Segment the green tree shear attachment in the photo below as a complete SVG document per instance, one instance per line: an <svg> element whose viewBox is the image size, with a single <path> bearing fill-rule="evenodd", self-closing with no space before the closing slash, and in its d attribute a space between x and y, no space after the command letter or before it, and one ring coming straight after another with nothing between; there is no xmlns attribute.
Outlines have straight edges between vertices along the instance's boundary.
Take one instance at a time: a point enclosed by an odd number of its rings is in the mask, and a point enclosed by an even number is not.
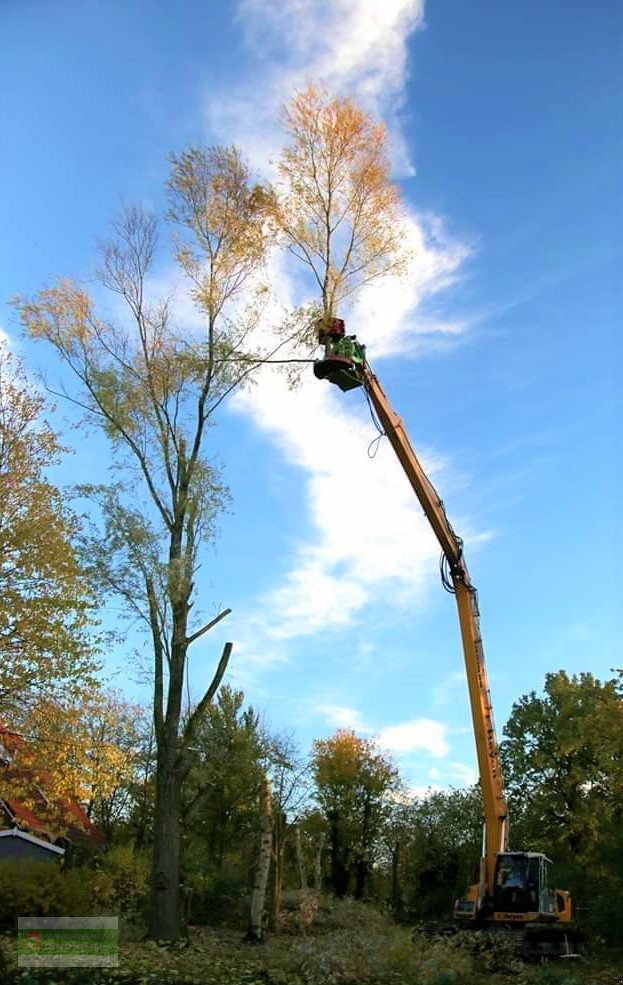
<svg viewBox="0 0 623 985"><path fill-rule="evenodd" d="M314 374L319 379L327 379L338 386L344 391L363 385L363 367L365 363L365 346L357 342L356 337L326 332L321 340L325 345L325 353L324 358L314 362Z"/></svg>

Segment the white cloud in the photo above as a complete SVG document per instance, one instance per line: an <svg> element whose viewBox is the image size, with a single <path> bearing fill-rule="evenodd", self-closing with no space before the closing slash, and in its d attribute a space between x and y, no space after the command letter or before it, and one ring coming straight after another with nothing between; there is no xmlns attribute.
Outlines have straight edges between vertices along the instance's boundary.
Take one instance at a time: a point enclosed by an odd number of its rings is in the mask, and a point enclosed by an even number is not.
<svg viewBox="0 0 623 985"><path fill-rule="evenodd" d="M327 703L316 706L315 711L318 714L331 726L336 728L349 729L362 733L371 731L364 724L361 713L357 709L347 706Z"/></svg>
<svg viewBox="0 0 623 985"><path fill-rule="evenodd" d="M238 392L231 405L270 437L289 463L303 471L308 527L282 583L265 591L257 603L267 640L277 642L353 623L366 605L378 603L388 606L421 604L440 550L387 441L382 441L372 462L367 449L375 435L361 391L345 395L313 378L310 368L298 390L292 391L283 377L267 368L259 374L258 385ZM294 89L311 78L324 82L331 91L350 94L389 126L395 174L413 173L398 121L407 75L408 40L423 24L424 0L337 0L329 5L320 0L240 0L237 19L249 52L246 74L228 90L211 90L205 107L211 139L237 142L247 150L255 167L268 172L282 140L277 121L279 108ZM414 256L405 279L379 281L363 289L349 317L348 328L367 344L371 360L454 346L468 327L459 318L423 317L419 312L422 302L453 283L472 248L450 237L438 216L405 212L405 234ZM264 321L267 332L279 318L279 312L305 300L299 289L301 276L284 257L272 257L269 273L277 295ZM441 477L445 495L453 485L448 463L426 448L421 455L428 474ZM464 522L458 527L467 540L470 532Z"/></svg>
<svg viewBox="0 0 623 985"><path fill-rule="evenodd" d="M405 798L405 802L409 802L413 799L420 801L427 800L435 794L437 793L444 792L447 788L439 784L430 784L426 785L409 785L406 789Z"/></svg>
<svg viewBox="0 0 623 985"><path fill-rule="evenodd" d="M208 122L217 139L239 142L250 150L252 162L263 171L268 166L275 149L275 122L280 108L291 92L311 78L322 81L331 91L351 93L377 117L383 117L388 125L396 172L414 174L398 122L407 74L408 39L413 32L423 26L424 0L334 0L329 4L321 0L240 0L237 18L251 56L251 64L246 77L233 91L211 91L207 103Z"/></svg>
<svg viewBox="0 0 623 985"><path fill-rule="evenodd" d="M387 278L371 283L361 291L353 310L351 321L359 338L367 342L369 355L373 358L412 354L433 349L441 342L446 347L459 339L467 329L467 323L458 319L450 320L424 318L418 311L422 301L450 286L459 275L460 268L471 254L471 247L448 236L443 224L429 215L416 216L407 214L404 219L405 245L413 256L406 275L399 280Z"/></svg>
<svg viewBox="0 0 623 985"><path fill-rule="evenodd" d="M320 703L314 709L331 727L352 729L359 733L374 735L382 749L399 756L409 753L420 751L425 752L437 759L443 759L449 754L450 748L446 739L447 730L444 723L427 718L419 718L400 723L375 728L365 721L360 711L354 707L331 703ZM431 770L428 774L432 777L434 772L439 777L439 771ZM452 767L458 767L462 764L452 763Z"/></svg>
<svg viewBox="0 0 623 985"><path fill-rule="evenodd" d="M463 785L473 785L478 780L478 773L474 767L458 762L451 762L447 764L447 770L446 775L449 782L456 781Z"/></svg>
<svg viewBox="0 0 623 985"><path fill-rule="evenodd" d="M443 723L427 718L419 718L407 722L382 728L379 733L379 741L382 747L394 753L403 753L421 750L427 752L435 758L443 758L449 754L449 746L446 739L446 729Z"/></svg>
<svg viewBox="0 0 623 985"><path fill-rule="evenodd" d="M387 439L380 442L376 456L371 460L367 451L376 434L361 390L345 394L327 384L318 382L309 370L296 390L290 389L282 376L266 367L259 386L237 393L232 407L250 416L257 427L268 434L291 464L305 472L307 531L282 584L268 591L261 600L261 609L273 615L267 632L277 639L310 634L327 627L351 624L364 607L374 601L388 606L421 605L432 573L436 568L440 549ZM448 492L454 484L446 460L426 449L421 455L426 472ZM462 523L458 528L470 540L468 524Z"/></svg>

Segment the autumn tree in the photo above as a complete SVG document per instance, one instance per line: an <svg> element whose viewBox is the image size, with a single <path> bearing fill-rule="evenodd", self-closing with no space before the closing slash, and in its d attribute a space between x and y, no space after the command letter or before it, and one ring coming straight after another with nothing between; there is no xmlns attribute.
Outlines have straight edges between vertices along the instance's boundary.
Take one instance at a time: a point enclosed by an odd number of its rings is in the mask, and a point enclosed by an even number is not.
<svg viewBox="0 0 623 985"><path fill-rule="evenodd" d="M391 181L386 129L383 124L375 121L349 98L332 96L324 89L311 83L295 94L283 110L282 122L288 142L278 164L279 178L275 217L287 248L311 273L319 294L320 313L325 319L337 315L339 304L365 285L382 276L403 274L409 255L405 248L404 223L398 189Z"/></svg>
<svg viewBox="0 0 623 985"><path fill-rule="evenodd" d="M29 335L48 341L77 384L67 395L81 408L85 422L109 438L120 480L115 487L90 490L104 509L104 531L90 552L105 585L121 596L149 634L153 658L153 711L157 758L155 786L151 937L174 940L179 934L180 811L182 783L192 764L195 731L225 672L232 645L226 645L209 688L192 713L182 724L182 699L188 650L228 612L221 612L201 623L193 610L201 544L210 537L226 491L206 452L206 437L217 408L267 354L253 340L261 316L263 289L258 280L270 238L263 198L236 148L193 148L171 159L169 216L177 231L176 257L205 325L203 332L177 322L170 299L153 297L151 285L158 235L156 218L139 209L129 209L115 226L115 237L102 248L99 284L121 300L129 318L115 321L99 312L85 289L67 280L17 303Z"/></svg>
<svg viewBox="0 0 623 985"><path fill-rule="evenodd" d="M315 797L320 808L328 820L333 888L337 895L345 895L354 876L354 896L361 899L365 894L369 875L377 850L383 823L391 804L391 798L400 785L398 771L394 765L378 748L373 740L363 739L350 730L338 730L334 736L326 740L315 740L312 752L312 770L315 786Z"/></svg>
<svg viewBox="0 0 623 985"><path fill-rule="evenodd" d="M148 712L143 706L130 702L119 691L107 690L87 705L85 717L86 747L89 751L90 782L86 802L87 813L100 829L108 842L113 839L116 829L127 820L133 801L134 791L140 783L144 752L144 741L148 728Z"/></svg>
<svg viewBox="0 0 623 985"><path fill-rule="evenodd" d="M56 434L46 419L46 407L42 395L29 384L22 364L1 344L0 349L0 556L0 716L8 724L14 714L44 694L74 695L91 684L95 669L94 598L74 547L79 528L77 517L70 511L60 490L50 481L47 470L58 462L63 450Z"/></svg>
<svg viewBox="0 0 623 985"><path fill-rule="evenodd" d="M114 820L121 815L128 800L128 788L134 774L134 755L141 709L124 700L121 696L92 682L88 690L78 695L74 693L42 695L11 717L11 721L17 741L13 745L9 769L0 773L0 789L4 795L28 803L37 788L41 788L50 806L50 823L60 831L72 821L71 802L76 801L85 806L88 815L102 824L104 835L109 838Z"/></svg>

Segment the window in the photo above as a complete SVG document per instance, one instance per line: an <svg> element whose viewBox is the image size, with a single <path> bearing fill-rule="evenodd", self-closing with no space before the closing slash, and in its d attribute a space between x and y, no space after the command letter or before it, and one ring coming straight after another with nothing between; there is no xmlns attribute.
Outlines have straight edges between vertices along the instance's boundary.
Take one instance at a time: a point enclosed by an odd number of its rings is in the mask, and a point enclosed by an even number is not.
<svg viewBox="0 0 623 985"><path fill-rule="evenodd" d="M497 876L497 883L498 887L505 890L512 889L522 889L526 886L527 866L528 861L525 857L519 856L504 856L500 858Z"/></svg>

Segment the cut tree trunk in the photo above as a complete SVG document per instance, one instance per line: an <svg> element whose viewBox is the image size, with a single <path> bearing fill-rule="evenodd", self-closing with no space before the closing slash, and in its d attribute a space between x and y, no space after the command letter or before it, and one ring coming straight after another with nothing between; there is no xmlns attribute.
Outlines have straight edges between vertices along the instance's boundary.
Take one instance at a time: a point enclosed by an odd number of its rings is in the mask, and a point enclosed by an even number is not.
<svg viewBox="0 0 623 985"><path fill-rule="evenodd" d="M247 940L256 943L260 943L265 939L264 918L266 895L272 850L272 805L270 780L265 776L260 793L260 835L259 856L254 886L251 901L250 919Z"/></svg>
<svg viewBox="0 0 623 985"><path fill-rule="evenodd" d="M302 848L300 827L297 825L295 828L295 848L297 864L299 875L300 886L301 890L305 890L307 887L307 881L303 856Z"/></svg>
<svg viewBox="0 0 623 985"><path fill-rule="evenodd" d="M316 893L320 893L322 886L322 857L325 840L325 832L320 832L316 844L314 871L314 885Z"/></svg>
<svg viewBox="0 0 623 985"><path fill-rule="evenodd" d="M273 855L274 861L273 898L272 919L271 923L272 929L276 930L279 923L283 882L284 860L286 837L286 814L279 810L274 817Z"/></svg>

